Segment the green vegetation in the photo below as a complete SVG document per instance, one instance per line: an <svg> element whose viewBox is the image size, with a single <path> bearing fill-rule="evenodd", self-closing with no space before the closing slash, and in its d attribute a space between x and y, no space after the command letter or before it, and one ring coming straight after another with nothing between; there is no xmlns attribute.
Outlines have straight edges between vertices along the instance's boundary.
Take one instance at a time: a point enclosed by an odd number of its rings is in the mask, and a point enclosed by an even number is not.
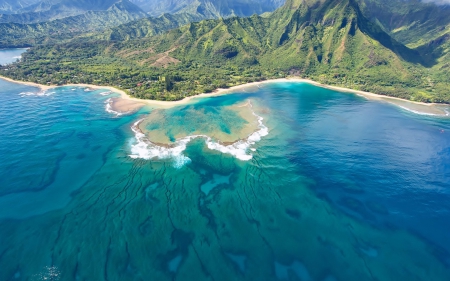
<svg viewBox="0 0 450 281"><path fill-rule="evenodd" d="M6 0L0 0L0 5L5 5L9 6L15 11L12 13L0 14L0 23L17 23L26 24L37 23L74 16L85 14L86 12L93 11L103 11L112 10L118 6L127 7L128 10L137 13L146 14L138 7L127 0L67 0L35 1L23 1L21 8L17 10L17 4L12 7L6 3L1 3Z"/></svg>
<svg viewBox="0 0 450 281"><path fill-rule="evenodd" d="M410 47L417 47L446 34L450 33L450 5L437 5L430 1L409 0L405 1L379 0L359 0L362 9L369 19L377 23L388 33L397 40Z"/></svg>
<svg viewBox="0 0 450 281"><path fill-rule="evenodd" d="M146 16L146 14L127 1L120 1L104 11L90 11L80 15L68 17L61 19L39 23L28 24L14 23L0 23L0 48L11 47L33 46L39 44L60 43L81 35L86 36L93 32L97 32L142 18Z"/></svg>
<svg viewBox="0 0 450 281"><path fill-rule="evenodd" d="M161 0L130 0L134 3L150 14L152 16L158 16L165 13L175 14L182 13L188 13L194 15L201 16L205 18L215 18L235 16L243 17L252 15L253 14L261 14L265 12L270 12L281 6L284 2L284 0L179 0L175 1Z"/></svg>
<svg viewBox="0 0 450 281"><path fill-rule="evenodd" d="M170 14L164 14L156 18L148 17L105 30L105 31L91 36L96 39L105 40L122 41L155 36L171 29L177 28L188 23L203 20L204 16L184 13L174 15Z"/></svg>
<svg viewBox="0 0 450 281"><path fill-rule="evenodd" d="M117 30L105 37L96 37L89 40L74 40L68 43L50 44L35 47L25 54L22 62L2 68L0 74L15 79L45 84L88 83L100 85L111 85L123 89L135 97L164 100L175 100L200 93L253 81L290 76L300 76L324 83L425 102L450 102L450 90L448 78L449 61L446 52L449 40L438 41L432 53L428 48L409 49L391 37L376 24L369 21L362 13L354 0L339 1L335 0L288 0L284 6L267 17L254 16L247 18L234 18L203 21L189 24L156 36L125 41L101 40L114 38L111 34L119 34L120 39L140 26L127 25L130 29L126 31Z"/></svg>

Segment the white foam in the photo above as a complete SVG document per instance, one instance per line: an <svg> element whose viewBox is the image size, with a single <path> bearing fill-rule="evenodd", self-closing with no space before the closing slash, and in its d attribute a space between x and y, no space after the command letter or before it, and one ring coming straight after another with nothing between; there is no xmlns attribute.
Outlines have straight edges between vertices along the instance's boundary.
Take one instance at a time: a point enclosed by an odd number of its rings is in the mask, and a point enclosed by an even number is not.
<svg viewBox="0 0 450 281"><path fill-rule="evenodd" d="M124 113L113 110L111 105L112 101L112 98L110 98L106 100L105 103L106 104L105 109L108 113L116 115L116 117L123 115Z"/></svg>
<svg viewBox="0 0 450 281"><path fill-rule="evenodd" d="M135 122L131 128L135 135L135 144L131 146L131 153L129 156L134 159L144 159L148 160L155 159L173 159L175 168L180 168L191 161L187 156L183 155L188 143L194 139L199 138L203 138L209 149L219 151L219 152L229 154L243 161L250 161L254 156L248 151L256 151L256 148L252 147L255 143L260 141L265 136L269 135L269 130L263 123L263 118L255 113L253 113L258 119L258 126L259 130L253 133L243 140L241 140L229 145L225 145L212 139L211 137L204 135L195 135L189 136L176 140L174 144L168 147L160 146L151 142L140 130L138 126L144 119Z"/></svg>
<svg viewBox="0 0 450 281"><path fill-rule="evenodd" d="M99 94L103 96L107 96L113 93L110 91L106 92L103 92Z"/></svg>
<svg viewBox="0 0 450 281"><path fill-rule="evenodd" d="M41 91L36 93L34 92L23 92L19 93L19 96L25 97L26 96L50 96L56 93L57 92L49 92L45 91Z"/></svg>
<svg viewBox="0 0 450 281"><path fill-rule="evenodd" d="M182 154L186 147L187 143L199 136L189 136L176 141L172 147L167 147L159 146L150 142L144 134L140 130L138 126L145 119L141 119L133 124L131 128L135 135L136 143L131 146L131 153L129 156L134 159L144 159L148 160L153 159L174 159L174 165L176 168L180 168L191 161L190 159Z"/></svg>
<svg viewBox="0 0 450 281"><path fill-rule="evenodd" d="M263 121L263 117L259 116L254 112L252 111L253 115L257 117L258 121L258 126L259 130L253 133L245 139L226 146L214 141L208 137L206 142L209 149L214 150L221 151L219 152L230 154L239 159L245 161L252 160L253 155L247 152L250 150L254 152L256 149L252 147L255 143L260 141L263 137L268 135L269 133L268 127L264 125Z"/></svg>
<svg viewBox="0 0 450 281"><path fill-rule="evenodd" d="M410 108L399 105L396 105L399 107L404 110L411 112L415 114L427 116L443 116L443 114L437 114L425 112L414 110ZM444 109L445 115L445 116L449 116L447 111L445 110Z"/></svg>

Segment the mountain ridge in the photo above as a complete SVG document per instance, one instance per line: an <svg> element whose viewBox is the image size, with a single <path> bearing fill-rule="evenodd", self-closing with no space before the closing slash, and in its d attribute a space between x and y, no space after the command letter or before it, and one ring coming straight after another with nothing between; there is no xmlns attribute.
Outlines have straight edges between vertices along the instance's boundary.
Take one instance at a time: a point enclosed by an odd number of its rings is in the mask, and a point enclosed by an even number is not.
<svg viewBox="0 0 450 281"><path fill-rule="evenodd" d="M229 1L221 0L177 0L132 0L133 3L139 6L150 15L154 17L164 14L174 14L178 13L187 14L201 15L205 18L218 17L241 16L249 16L255 13L262 13L275 10L283 4L284 0L227 0Z"/></svg>
<svg viewBox="0 0 450 281"><path fill-rule="evenodd" d="M12 78L30 80L34 82L58 84L83 82L93 84L116 86L139 98L174 100L223 87L232 86L249 82L295 75L328 84L420 101L435 102L450 102L449 81L442 74L450 67L444 63L431 63L417 50L410 49L397 41L365 17L355 0L288 0L285 5L266 17L256 15L246 18L235 17L191 23L148 38L126 41L115 41L107 40L87 42L83 41L37 47L25 54L22 62L1 73ZM32 70L38 66L43 69L58 67L59 72L41 76L39 70ZM163 83L158 77L165 77ZM49 63L49 52L52 56Z"/></svg>
<svg viewBox="0 0 450 281"><path fill-rule="evenodd" d="M18 13L10 14L0 14L0 23L17 23L26 24L46 22L57 19L62 19L68 17L80 15L90 11L106 11L118 5L118 4L127 5L129 10L133 9L136 13L138 10L145 17L145 13L139 7L126 0L79 0L75 1L67 0L57 0L51 1L45 0L47 1L42 1L18 11Z"/></svg>
<svg viewBox="0 0 450 281"><path fill-rule="evenodd" d="M0 14L10 14L15 13L21 9L32 5L38 2L40 0L0 0Z"/></svg>
<svg viewBox="0 0 450 281"><path fill-rule="evenodd" d="M378 23L383 29L400 42L411 47L417 47L435 39L445 34L450 32L450 4L444 5L440 5L432 1L420 1L414 0L402 1L380 0L360 0L363 12L374 22Z"/></svg>
<svg viewBox="0 0 450 281"><path fill-rule="evenodd" d="M56 41L60 42L71 39L75 36L85 35L90 32L101 32L108 28L146 17L146 14L127 0L120 0L104 11L89 11L78 15L41 23L28 24L12 23L0 23L0 31L3 36L0 39L0 47L16 47L24 46L29 47L33 45L47 43Z"/></svg>

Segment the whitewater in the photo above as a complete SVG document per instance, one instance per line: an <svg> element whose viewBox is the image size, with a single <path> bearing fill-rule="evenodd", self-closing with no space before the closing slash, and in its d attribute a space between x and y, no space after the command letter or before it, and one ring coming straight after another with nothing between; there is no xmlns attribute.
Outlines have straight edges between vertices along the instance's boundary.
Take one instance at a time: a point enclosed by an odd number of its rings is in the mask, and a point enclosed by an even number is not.
<svg viewBox="0 0 450 281"><path fill-rule="evenodd" d="M264 118L258 115L252 110L252 114L257 118L258 126L258 130L249 135L247 138L237 141L229 145L225 145L219 141L212 138L206 135L193 135L184 137L176 140L173 144L166 146L161 146L150 141L143 132L139 129L139 125L145 118L136 121L131 127L131 129L134 133L135 137L134 144L131 145L131 153L129 156L134 159L143 159L147 160L156 159L172 159L175 167L180 168L191 161L188 157L183 154L186 148L188 143L195 139L200 138L204 139L207 146L210 150L215 150L225 154L229 154L240 160L245 161L252 160L253 156L249 151L255 152L256 150L253 146L263 138L269 134L269 129L263 122ZM252 107L251 102L249 107Z"/></svg>

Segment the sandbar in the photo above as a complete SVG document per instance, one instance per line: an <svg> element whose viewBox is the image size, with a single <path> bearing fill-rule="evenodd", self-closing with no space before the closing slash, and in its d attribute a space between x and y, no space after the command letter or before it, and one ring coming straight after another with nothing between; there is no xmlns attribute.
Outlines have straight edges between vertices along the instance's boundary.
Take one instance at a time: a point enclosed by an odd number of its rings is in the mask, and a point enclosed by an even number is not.
<svg viewBox="0 0 450 281"><path fill-rule="evenodd" d="M219 124L204 121L211 117L204 112L195 110L189 114L181 116L173 116L170 118L166 117L167 110L163 109L156 109L151 111L150 114L141 121L138 126L139 130L146 135L147 139L152 142L161 146L172 145L175 141L190 136L202 136L206 135L223 144L228 145L244 139L259 129L257 116L254 114L250 100L233 105L227 106L221 110L227 111L229 115L233 111L235 116L239 116L240 120L229 121L227 125L229 132L223 132ZM187 116L192 119L199 120L196 125L193 131L191 127L187 128L178 124Z"/></svg>
<svg viewBox="0 0 450 281"><path fill-rule="evenodd" d="M144 105L145 107L145 102L139 102L122 98L112 98L110 102L111 109L116 112L123 114L130 114L135 112L142 108Z"/></svg>

